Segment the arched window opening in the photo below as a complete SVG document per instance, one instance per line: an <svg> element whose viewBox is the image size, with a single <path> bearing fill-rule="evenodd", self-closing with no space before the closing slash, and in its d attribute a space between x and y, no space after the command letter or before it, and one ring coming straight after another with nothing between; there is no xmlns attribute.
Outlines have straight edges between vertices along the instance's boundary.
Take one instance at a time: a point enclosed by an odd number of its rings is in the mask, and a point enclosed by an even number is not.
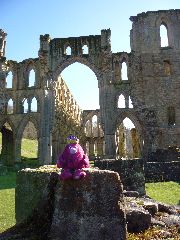
<svg viewBox="0 0 180 240"><path fill-rule="evenodd" d="M131 99L129 95L129 108L133 108L132 100Z"/></svg>
<svg viewBox="0 0 180 240"><path fill-rule="evenodd" d="M11 99L9 99L7 106L7 114L13 114L13 100Z"/></svg>
<svg viewBox="0 0 180 240"><path fill-rule="evenodd" d="M119 158L129 159L136 158L140 157L140 145L139 136L137 131L134 125L130 119L129 118L125 118L116 131L116 153Z"/></svg>
<svg viewBox="0 0 180 240"><path fill-rule="evenodd" d="M29 76L28 87L32 87L35 86L35 71L33 69L29 72Z"/></svg>
<svg viewBox="0 0 180 240"><path fill-rule="evenodd" d="M84 45L82 48L83 54L89 54L89 49L87 45Z"/></svg>
<svg viewBox="0 0 180 240"><path fill-rule="evenodd" d="M88 120L85 125L85 131L86 137L91 137L92 133L92 125L90 121L91 120Z"/></svg>
<svg viewBox="0 0 180 240"><path fill-rule="evenodd" d="M125 108L125 98L122 94L119 96L118 103L118 108Z"/></svg>
<svg viewBox="0 0 180 240"><path fill-rule="evenodd" d="M126 128L130 129L135 128L134 124L133 123L130 119L126 117L123 121L123 123L125 127Z"/></svg>
<svg viewBox="0 0 180 240"><path fill-rule="evenodd" d="M97 115L94 115L92 118L92 131L93 137L98 137L98 128Z"/></svg>
<svg viewBox="0 0 180 240"><path fill-rule="evenodd" d="M164 23L162 23L160 27L160 33L161 47L165 47L169 46L168 37L167 25Z"/></svg>
<svg viewBox="0 0 180 240"><path fill-rule="evenodd" d="M66 56L67 55L71 55L71 48L72 47L68 46L65 51Z"/></svg>
<svg viewBox="0 0 180 240"><path fill-rule="evenodd" d="M34 97L31 102L31 112L37 112L37 99Z"/></svg>
<svg viewBox="0 0 180 240"><path fill-rule="evenodd" d="M171 65L169 61L168 60L164 60L164 72L166 76L170 76L171 74Z"/></svg>
<svg viewBox="0 0 180 240"><path fill-rule="evenodd" d="M6 77L6 88L12 88L13 84L13 75L11 71L9 72L8 73Z"/></svg>
<svg viewBox="0 0 180 240"><path fill-rule="evenodd" d="M95 73L88 67L80 63L76 62L64 69L61 74L62 77L70 91L80 108L80 109L87 110L92 110L99 109L99 93L98 82ZM93 89L93 92L88 90Z"/></svg>
<svg viewBox="0 0 180 240"><path fill-rule="evenodd" d="M37 130L33 123L30 121L29 121L24 129L24 130L21 142L21 158L23 162L27 165L33 166L37 166L38 162L38 145L37 134Z"/></svg>
<svg viewBox="0 0 180 240"><path fill-rule="evenodd" d="M121 73L121 79L124 80L128 80L127 71L127 65L124 61L122 64Z"/></svg>
<svg viewBox="0 0 180 240"><path fill-rule="evenodd" d="M25 99L23 101L23 113L28 113L29 109L28 105L28 101L29 100Z"/></svg>
<svg viewBox="0 0 180 240"><path fill-rule="evenodd" d="M176 124L175 117L175 108L171 106L170 107L169 106L167 110L168 120L168 125L171 126Z"/></svg>

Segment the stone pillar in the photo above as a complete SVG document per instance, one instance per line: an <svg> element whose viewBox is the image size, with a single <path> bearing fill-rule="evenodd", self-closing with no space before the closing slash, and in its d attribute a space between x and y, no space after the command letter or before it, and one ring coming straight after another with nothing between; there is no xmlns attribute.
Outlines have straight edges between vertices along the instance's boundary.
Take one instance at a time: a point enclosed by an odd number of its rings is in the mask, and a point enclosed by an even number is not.
<svg viewBox="0 0 180 240"><path fill-rule="evenodd" d="M115 134L105 134L105 155L106 159L110 159L115 158L116 152L115 136Z"/></svg>
<svg viewBox="0 0 180 240"><path fill-rule="evenodd" d="M44 102L42 106L42 113L41 122L40 127L41 125L40 137L39 142L40 146L39 150L40 150L39 156L39 160L40 164L48 164L52 162L52 139L51 135L53 116L53 105L54 107L52 92L51 90L45 90L45 93Z"/></svg>
<svg viewBox="0 0 180 240"><path fill-rule="evenodd" d="M14 153L13 146L14 148L13 139L13 131L3 126L1 132L2 130L2 148L1 155L2 161L4 164L5 165L12 166L14 162Z"/></svg>
<svg viewBox="0 0 180 240"><path fill-rule="evenodd" d="M138 136L137 132L135 128L134 128L132 129L131 130L132 141L133 151L133 158L137 158L140 157L140 145Z"/></svg>
<svg viewBox="0 0 180 240"><path fill-rule="evenodd" d="M90 139L89 146L89 156L94 156L94 143L93 139Z"/></svg>
<svg viewBox="0 0 180 240"><path fill-rule="evenodd" d="M99 156L103 156L103 139L100 139L99 137L97 144L97 155Z"/></svg>
<svg viewBox="0 0 180 240"><path fill-rule="evenodd" d="M16 162L21 162L21 140L17 138L16 138L14 142L14 158Z"/></svg>

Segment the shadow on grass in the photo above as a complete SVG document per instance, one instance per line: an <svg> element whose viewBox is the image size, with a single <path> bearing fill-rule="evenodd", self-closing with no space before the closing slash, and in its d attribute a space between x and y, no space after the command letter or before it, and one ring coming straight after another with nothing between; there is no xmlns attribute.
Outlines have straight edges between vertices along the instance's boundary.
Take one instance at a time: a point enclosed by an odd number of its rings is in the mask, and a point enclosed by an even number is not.
<svg viewBox="0 0 180 240"><path fill-rule="evenodd" d="M16 187L16 172L14 171L8 171L6 175L0 176L0 190L7 189L11 189Z"/></svg>
<svg viewBox="0 0 180 240"><path fill-rule="evenodd" d="M11 189L16 187L16 172L22 169L27 168L35 168L39 167L39 163L37 158L30 158L22 157L20 162L15 163L15 165L10 167L4 167L4 171L2 167L0 174L0 190L5 189Z"/></svg>

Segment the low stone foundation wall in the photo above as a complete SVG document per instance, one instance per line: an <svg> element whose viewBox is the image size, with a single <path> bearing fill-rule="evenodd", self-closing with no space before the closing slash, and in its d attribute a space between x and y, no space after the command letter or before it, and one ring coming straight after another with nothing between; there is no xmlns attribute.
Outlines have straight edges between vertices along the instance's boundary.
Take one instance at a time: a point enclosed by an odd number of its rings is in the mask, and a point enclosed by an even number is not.
<svg viewBox="0 0 180 240"><path fill-rule="evenodd" d="M56 166L45 166L37 169L27 169L19 171L17 176L16 199L16 215L17 225L13 228L4 233L1 239L11 239L18 234L19 239L26 239L71 240L77 239L80 240L101 240L105 239L126 240L126 224L122 183L119 174L113 171L92 169L86 170L87 174L86 178L79 180L60 181L58 177Z"/></svg>
<svg viewBox="0 0 180 240"><path fill-rule="evenodd" d="M145 193L145 183L144 168L144 164L143 159L122 160L109 159L105 159L103 160L99 160L95 161L95 167L97 167L100 169L108 169L117 172L121 177L123 185L125 190L132 191L138 191L140 195L144 195Z"/></svg>
<svg viewBox="0 0 180 240"><path fill-rule="evenodd" d="M145 165L145 178L146 182L152 182L171 181L176 181L180 182L180 161L176 161L178 162L147 162Z"/></svg>

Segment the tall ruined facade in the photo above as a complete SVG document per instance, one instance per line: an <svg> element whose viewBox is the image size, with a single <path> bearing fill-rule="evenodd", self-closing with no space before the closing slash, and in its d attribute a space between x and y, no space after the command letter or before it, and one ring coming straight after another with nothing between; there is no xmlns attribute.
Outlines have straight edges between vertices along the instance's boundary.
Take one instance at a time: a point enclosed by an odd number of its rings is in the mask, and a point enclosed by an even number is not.
<svg viewBox="0 0 180 240"><path fill-rule="evenodd" d="M132 132L133 142L133 148L142 155L146 155L159 149L166 149L170 146L180 146L180 140L180 16L180 10L163 10L159 11L151 11L130 17L132 24L130 36L131 53L124 52L112 53L110 40L111 34L110 29L102 30L100 35L51 39L48 34L40 36L40 48L38 54L38 58L25 60L19 63L5 58L6 33L1 30L0 35L0 127L3 139L2 144L2 153L9 164L20 161L21 140L24 128L29 121L33 122L37 130L39 159L41 164L50 163L52 158L56 158L58 152L64 144L65 135L70 132L75 133L80 132L81 138L85 141L87 137L83 132L86 122L92 115L92 111L81 111L60 76L61 72L71 64L78 62L86 65L94 72L97 78L99 91L99 101L100 109L96 110L98 117L98 122L101 126L102 130L97 137L97 144L105 158L115 158L117 150L116 135L118 127L126 117L132 120L137 130ZM167 32L168 43L165 47L161 45L160 29L163 25ZM10 71L12 75L12 87L6 87L6 79ZM29 76L32 69L35 74L35 80L33 85L29 85ZM127 79L122 78L122 64L127 65ZM118 107L118 98L123 95L125 102L125 107ZM34 97L37 103L37 111L32 111L31 106ZM7 103L11 100L14 107L9 111ZM25 112L24 105L25 100L28 106ZM88 49L86 53L82 51L84 46ZM136 138L138 142L139 150L136 145ZM131 99L133 108L129 106ZM94 141L92 137L89 142Z"/></svg>

